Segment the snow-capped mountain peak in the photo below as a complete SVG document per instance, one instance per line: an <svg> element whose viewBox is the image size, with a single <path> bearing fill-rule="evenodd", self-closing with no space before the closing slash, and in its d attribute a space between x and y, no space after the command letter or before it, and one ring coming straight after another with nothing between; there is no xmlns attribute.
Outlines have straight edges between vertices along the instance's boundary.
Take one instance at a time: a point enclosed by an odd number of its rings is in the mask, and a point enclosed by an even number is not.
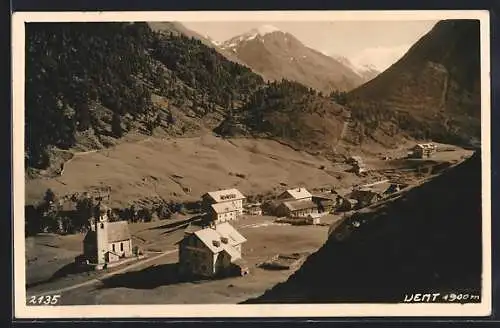
<svg viewBox="0 0 500 328"><path fill-rule="evenodd" d="M270 25L263 25L256 28L251 31L254 32L255 32L262 36L266 35L267 34L280 31L279 29L274 26Z"/></svg>
<svg viewBox="0 0 500 328"><path fill-rule="evenodd" d="M258 36L263 37L268 34L276 32L282 32L274 26L270 25L263 25L256 28L254 28L240 35L234 37L224 42L222 45L225 48L230 48L235 47L238 43L255 39Z"/></svg>

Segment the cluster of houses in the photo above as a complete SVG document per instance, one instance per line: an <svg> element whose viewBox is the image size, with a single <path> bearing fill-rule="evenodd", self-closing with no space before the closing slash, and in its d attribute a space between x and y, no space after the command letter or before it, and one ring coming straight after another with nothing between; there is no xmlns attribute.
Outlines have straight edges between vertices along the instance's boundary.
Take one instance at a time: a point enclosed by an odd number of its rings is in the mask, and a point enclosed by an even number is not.
<svg viewBox="0 0 500 328"><path fill-rule="evenodd" d="M259 203L253 204L245 204L246 197L237 189L225 189L206 193L202 197L202 204L207 217L206 226L193 231L186 229L183 238L177 243L179 255L179 273L185 276L195 276L214 277L232 275L244 275L248 273L248 266L242 257L242 247L246 240L230 223L245 214L252 215L262 215L262 209ZM267 211L271 214L280 217L285 217L291 220L297 219L304 220L309 224L319 224L322 216L336 210L350 210L366 206L379 200L383 195L370 189L357 188L348 195L342 195L332 190L314 196L306 189L302 187L285 190L268 204ZM91 227L84 239L83 244L84 252L74 260L94 265L98 269L112 266L121 263L125 260L139 256L137 249L132 247L132 239L127 221L110 222L108 218L109 209L100 204L97 211L91 220ZM399 185L391 185L385 192L395 192L399 190Z"/></svg>

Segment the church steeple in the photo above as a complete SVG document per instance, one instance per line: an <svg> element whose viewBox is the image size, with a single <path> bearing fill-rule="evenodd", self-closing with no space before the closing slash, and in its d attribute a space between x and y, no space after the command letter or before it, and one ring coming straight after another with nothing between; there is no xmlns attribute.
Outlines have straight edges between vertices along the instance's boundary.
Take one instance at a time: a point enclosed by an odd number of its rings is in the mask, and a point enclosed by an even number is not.
<svg viewBox="0 0 500 328"><path fill-rule="evenodd" d="M108 214L109 208L102 204L100 202L97 207L96 229L97 255L97 259L99 264L104 264L106 261L106 254L108 251L109 246L108 239Z"/></svg>

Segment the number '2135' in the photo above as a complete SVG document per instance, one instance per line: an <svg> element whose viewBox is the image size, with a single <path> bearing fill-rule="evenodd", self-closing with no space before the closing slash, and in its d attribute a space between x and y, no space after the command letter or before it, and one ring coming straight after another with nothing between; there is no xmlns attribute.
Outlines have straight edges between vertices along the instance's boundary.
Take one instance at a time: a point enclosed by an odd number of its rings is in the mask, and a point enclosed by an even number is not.
<svg viewBox="0 0 500 328"><path fill-rule="evenodd" d="M61 295L47 295L45 296L31 296L28 302L28 304L39 305L55 305L59 302L60 298Z"/></svg>

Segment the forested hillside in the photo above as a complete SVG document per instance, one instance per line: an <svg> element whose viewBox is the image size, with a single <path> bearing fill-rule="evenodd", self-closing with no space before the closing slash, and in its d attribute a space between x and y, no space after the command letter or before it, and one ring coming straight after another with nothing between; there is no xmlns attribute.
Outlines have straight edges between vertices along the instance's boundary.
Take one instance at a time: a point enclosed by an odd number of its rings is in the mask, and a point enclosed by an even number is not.
<svg viewBox="0 0 500 328"><path fill-rule="evenodd" d="M174 111L200 118L214 112L222 113L235 102L244 100L263 82L261 78L246 68L227 60L213 49L205 46L198 40L184 36L153 32L146 23L31 23L26 25L26 167L44 168L49 165L52 147L65 150L81 145L89 149L109 146L128 131L136 130L142 133L151 133L156 127L161 126L168 130L169 125L176 125ZM151 100L161 98L161 102Z"/></svg>
<svg viewBox="0 0 500 328"><path fill-rule="evenodd" d="M344 108L332 100L332 98L296 82L284 80L277 82L268 82L265 88L260 89L254 93L248 103L243 106L228 113L225 121L215 131L230 136L245 134L250 134L256 136L273 137L287 142L297 147L322 149L330 147L338 141L342 131Z"/></svg>
<svg viewBox="0 0 500 328"><path fill-rule="evenodd" d="M410 48L406 55L384 72L366 84L350 92L348 96L349 105L358 119L367 120L374 128L391 119L403 130L418 138L427 138L452 143L467 143L474 139L480 139L480 128L481 106L479 21L471 20L446 20L438 23L433 29Z"/></svg>

